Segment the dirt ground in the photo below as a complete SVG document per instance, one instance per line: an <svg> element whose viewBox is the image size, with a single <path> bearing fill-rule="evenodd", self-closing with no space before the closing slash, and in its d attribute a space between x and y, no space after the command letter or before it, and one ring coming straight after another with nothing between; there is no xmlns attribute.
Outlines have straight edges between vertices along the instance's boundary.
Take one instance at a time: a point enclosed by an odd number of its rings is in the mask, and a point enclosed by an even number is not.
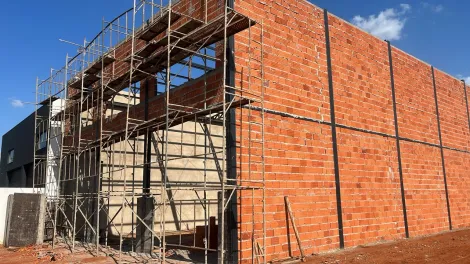
<svg viewBox="0 0 470 264"><path fill-rule="evenodd" d="M443 263L452 264L470 263L470 229L443 233L438 235L367 246L361 246L356 248L338 251L333 253L323 254L309 257L305 263L333 264L364 263L370 264L377 263L424 263L439 264ZM49 245L45 244L40 246L33 246L21 248L8 248L0 247L0 263L22 264L29 263L48 263L52 262L57 263L94 263L98 264L123 262L128 263L159 263L158 258L144 255L128 254L123 254L120 262L119 260L118 253L111 249L103 249L99 256L95 256L96 250L82 246L78 246L76 254L71 254L68 246L62 243L53 250ZM167 253L167 257L174 258L167 263L198 263L187 258L191 253L181 250L171 250Z"/></svg>
<svg viewBox="0 0 470 264"><path fill-rule="evenodd" d="M368 246L360 246L356 248L339 251L333 253L316 255L308 258L306 263L331 264L339 263L344 264L355 263L353 264L364 263L370 264L377 263L396 263L419 264L423 263L440 264L453 264L470 263L470 230L460 230L458 231L448 232L426 237L416 238Z"/></svg>
<svg viewBox="0 0 470 264"><path fill-rule="evenodd" d="M64 243L60 243L54 249L48 244L18 248L10 248L0 247L0 264L8 263L9 264L19 264L34 263L38 264L51 263L71 263L75 264L90 263L96 264L127 263L161 263L161 258L156 254L146 254L130 252L119 254L118 250L107 247L101 247L98 256L96 253L96 247L91 246L84 244L76 244L75 249L75 253L71 254L70 246ZM195 254L187 250L175 249L168 249L166 255L167 263L174 264L201 263L201 257L204 263L204 256L199 253ZM208 257L211 261L217 256L216 253L211 253Z"/></svg>

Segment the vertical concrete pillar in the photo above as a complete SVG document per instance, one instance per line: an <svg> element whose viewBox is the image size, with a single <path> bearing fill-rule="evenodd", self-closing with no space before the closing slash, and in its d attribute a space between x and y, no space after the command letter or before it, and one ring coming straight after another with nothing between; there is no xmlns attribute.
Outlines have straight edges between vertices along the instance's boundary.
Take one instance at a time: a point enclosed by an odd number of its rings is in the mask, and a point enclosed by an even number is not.
<svg viewBox="0 0 470 264"><path fill-rule="evenodd" d="M222 245L220 237L223 231L224 225L221 221L222 217L221 217L224 212L223 207L223 196L222 191L218 191L220 192L217 192L218 204L218 220L219 218L218 227L218 237L217 241L218 249L218 263L222 263L222 258L221 253L224 249L224 245Z"/></svg>
<svg viewBox="0 0 470 264"><path fill-rule="evenodd" d="M137 199L137 213L142 220L144 220L145 225L139 220L137 220L136 237L136 252L149 253L153 250L153 233L148 229L153 227L154 215L154 198L146 196L147 197L141 197Z"/></svg>
<svg viewBox="0 0 470 264"><path fill-rule="evenodd" d="M137 252L151 253L153 246L153 233L148 229L153 227L154 213L154 198L150 196L151 170L150 166L151 160L151 141L152 131L147 130L144 139L144 155L143 178L143 190L144 196L137 199L137 213L140 218L144 220L145 225L139 220L137 220L137 230L136 236L137 240L136 247ZM155 91L155 78L146 78L141 84L141 101L143 98L144 108L144 119L148 121L149 115L149 106L148 104L149 98L153 96Z"/></svg>

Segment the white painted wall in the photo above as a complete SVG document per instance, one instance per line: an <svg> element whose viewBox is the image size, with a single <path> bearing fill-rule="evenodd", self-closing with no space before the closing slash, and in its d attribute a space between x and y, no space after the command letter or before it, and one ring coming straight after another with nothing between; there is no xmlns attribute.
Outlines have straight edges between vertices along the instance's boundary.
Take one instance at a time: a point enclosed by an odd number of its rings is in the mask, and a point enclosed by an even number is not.
<svg viewBox="0 0 470 264"><path fill-rule="evenodd" d="M47 153L47 165L46 174L45 193L48 198L57 198L58 194L57 185L57 180L59 173L59 164L60 152L62 128L62 121L51 121L50 128L48 132L49 142ZM50 110L50 115L53 117L63 110L65 106L65 100L59 99L52 103L52 107Z"/></svg>
<svg viewBox="0 0 470 264"><path fill-rule="evenodd" d="M0 244L4 245L3 244L5 231L6 217L7 207L8 201L8 197L10 194L19 193L33 193L33 188L0 188Z"/></svg>

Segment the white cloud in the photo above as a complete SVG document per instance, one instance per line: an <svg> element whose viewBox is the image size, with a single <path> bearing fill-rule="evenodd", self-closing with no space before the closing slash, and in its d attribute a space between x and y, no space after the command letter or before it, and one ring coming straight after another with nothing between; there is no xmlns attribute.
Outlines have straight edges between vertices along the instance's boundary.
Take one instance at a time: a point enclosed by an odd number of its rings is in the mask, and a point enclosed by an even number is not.
<svg viewBox="0 0 470 264"><path fill-rule="evenodd" d="M402 31L405 25L407 19L405 15L411 12L411 6L408 4L401 4L399 9L391 8L382 11L377 15L371 15L366 18L358 15L353 18L352 21L353 24L378 37L383 39L390 40L397 40L401 39L402 35Z"/></svg>
<svg viewBox="0 0 470 264"><path fill-rule="evenodd" d="M443 11L444 10L444 6L440 4L434 5L436 4L431 4L427 2L421 2L422 7L426 9L428 9L435 13L439 13Z"/></svg>
<svg viewBox="0 0 470 264"><path fill-rule="evenodd" d="M457 75L457 79L458 78L462 80L464 80L467 85L470 85L470 76L466 76L466 77L462 75L458 74L460 75Z"/></svg>
<svg viewBox="0 0 470 264"><path fill-rule="evenodd" d="M444 8L442 5L438 5L434 7L434 11L438 13L442 11Z"/></svg>
<svg viewBox="0 0 470 264"><path fill-rule="evenodd" d="M407 4L400 4L400 7L403 9L400 11L404 12L407 12L411 10L411 5Z"/></svg>
<svg viewBox="0 0 470 264"><path fill-rule="evenodd" d="M10 99L11 106L15 108L20 108L24 107L25 103L20 100L16 99Z"/></svg>

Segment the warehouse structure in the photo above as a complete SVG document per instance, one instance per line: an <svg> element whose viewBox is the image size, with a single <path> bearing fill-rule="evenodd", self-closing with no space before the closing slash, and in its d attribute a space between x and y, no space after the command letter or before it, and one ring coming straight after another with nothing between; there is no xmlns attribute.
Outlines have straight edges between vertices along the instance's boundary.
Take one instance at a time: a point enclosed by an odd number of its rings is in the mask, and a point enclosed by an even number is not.
<svg viewBox="0 0 470 264"><path fill-rule="evenodd" d="M113 245L121 251L156 251L163 262L169 248L184 248L201 252L204 261L261 263L374 242L429 234L468 226L470 221L467 177L470 142L470 119L466 84L420 61L306 1L202 0L158 1L134 1L134 6L111 21L103 21L101 30L92 41L85 41L78 55L66 58L66 65L37 84L37 103L50 104L60 99L60 109L44 118L37 114L36 134L47 126L48 144L57 144L59 150L35 157L34 186L44 189L48 197L48 230L55 243L58 234L75 249L76 241L93 241L98 252L103 245Z"/></svg>

